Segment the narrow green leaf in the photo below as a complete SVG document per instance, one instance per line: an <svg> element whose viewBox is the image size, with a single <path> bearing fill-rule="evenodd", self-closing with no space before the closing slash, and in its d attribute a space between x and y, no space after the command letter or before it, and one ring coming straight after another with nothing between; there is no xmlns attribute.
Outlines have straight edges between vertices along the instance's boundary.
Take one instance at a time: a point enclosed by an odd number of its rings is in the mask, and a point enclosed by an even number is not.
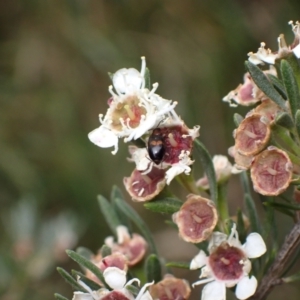
<svg viewBox="0 0 300 300"><path fill-rule="evenodd" d="M195 139L195 142L196 148L200 156L200 159L206 175L208 179L209 183L211 200L212 200L216 203L217 203L218 195L218 189L217 185L216 176L212 160L210 155L208 151L204 145L197 139Z"/></svg>
<svg viewBox="0 0 300 300"><path fill-rule="evenodd" d="M243 120L244 119L243 116L239 115L241 114L235 113L234 114L233 119L236 126L238 127Z"/></svg>
<svg viewBox="0 0 300 300"><path fill-rule="evenodd" d="M245 204L248 214L251 227L253 231L259 233L261 232L259 219L257 213L254 201L251 195L251 190L249 185L249 181L247 173L245 171L241 173L241 179L244 190L244 198Z"/></svg>
<svg viewBox="0 0 300 300"><path fill-rule="evenodd" d="M112 251L111 248L104 244L101 248L100 252L102 257L104 258L105 257L111 255Z"/></svg>
<svg viewBox="0 0 300 300"><path fill-rule="evenodd" d="M162 276L161 265L158 257L154 254L150 254L147 258L145 263L145 267L147 282L151 282L153 281L156 283L162 280Z"/></svg>
<svg viewBox="0 0 300 300"><path fill-rule="evenodd" d="M168 262L167 264L166 262L166 267L173 267L185 269L189 269L190 265L190 263L186 262Z"/></svg>
<svg viewBox="0 0 300 300"><path fill-rule="evenodd" d="M291 66L290 65L286 60L282 59L281 62L281 72L282 78L288 97L293 118L295 117L296 113L297 110L300 109L300 101L299 88Z"/></svg>
<svg viewBox="0 0 300 300"><path fill-rule="evenodd" d="M162 199L159 199L148 202L144 204L144 207L154 212L170 214L172 214L178 211L182 205L184 203L183 202L177 199L173 198L166 198Z"/></svg>
<svg viewBox="0 0 300 300"><path fill-rule="evenodd" d="M87 292L67 271L60 267L57 267L57 270L60 275L64 278L66 282L70 284L75 290L83 292Z"/></svg>
<svg viewBox="0 0 300 300"><path fill-rule="evenodd" d="M54 294L54 295L57 300L69 300L69 299L57 293Z"/></svg>
<svg viewBox="0 0 300 300"><path fill-rule="evenodd" d="M116 230L117 226L122 225L122 224L119 219L115 210L113 210L112 206L108 201L107 199L100 195L97 196L98 200L103 216L105 219L111 231L116 235Z"/></svg>
<svg viewBox="0 0 300 300"><path fill-rule="evenodd" d="M283 208L292 210L296 211L300 210L300 205L295 204L281 203L273 201L274 202L264 202L263 204L266 206L268 206L276 208L276 207L279 208Z"/></svg>
<svg viewBox="0 0 300 300"><path fill-rule="evenodd" d="M80 246L81 247L76 248L76 253L77 253L82 256L89 260L90 260L93 255L94 255L92 251L87 248Z"/></svg>
<svg viewBox="0 0 300 300"><path fill-rule="evenodd" d="M132 226L130 221L128 217L121 211L120 210L118 206L116 205L115 200L117 198L124 200L124 197L120 189L120 188L115 185L114 185L112 189L111 196L111 204L119 219L122 225L126 226L130 233L132 233Z"/></svg>
<svg viewBox="0 0 300 300"><path fill-rule="evenodd" d="M293 282L298 281L300 280L300 272L298 272L290 276L282 278L282 281L285 283L289 283Z"/></svg>
<svg viewBox="0 0 300 300"><path fill-rule="evenodd" d="M300 110L297 110L295 117L295 124L299 138L300 136Z"/></svg>
<svg viewBox="0 0 300 300"><path fill-rule="evenodd" d="M267 76L272 84L273 84L274 87L283 98L285 100L287 100L286 90L285 90L284 86L278 77L275 76L270 74L267 74Z"/></svg>
<svg viewBox="0 0 300 300"><path fill-rule="evenodd" d="M283 109L286 109L285 102L285 101L282 97L273 86L272 84L261 70L260 68L246 60L245 65L251 76L256 85L263 91L266 96L272 100Z"/></svg>
<svg viewBox="0 0 300 300"><path fill-rule="evenodd" d="M67 255L81 266L91 271L105 286L105 287L109 288L105 281L102 273L100 269L94 264L93 263L82 256L71 250L66 250Z"/></svg>
<svg viewBox="0 0 300 300"><path fill-rule="evenodd" d="M178 230L178 226L173 222L174 221L168 220L163 221L166 222L164 223L177 230Z"/></svg>
<svg viewBox="0 0 300 300"><path fill-rule="evenodd" d="M151 84L150 72L148 68L146 66L145 73L145 77L144 75L145 81L145 89L146 87L149 91L150 90L152 89Z"/></svg>
<svg viewBox="0 0 300 300"><path fill-rule="evenodd" d="M272 206L275 210L280 212L285 215L290 216L288 217L294 218L294 213L289 209L284 208L279 206ZM266 206L268 206L268 204L263 204Z"/></svg>
<svg viewBox="0 0 300 300"><path fill-rule="evenodd" d="M244 243L246 239L246 229L243 214L240 208L239 210L238 208L237 213L237 231L239 234L239 240L242 242L240 243Z"/></svg>
<svg viewBox="0 0 300 300"><path fill-rule="evenodd" d="M144 237L147 241L149 245L150 251L155 254L159 254L157 252L156 246L153 239L150 231L146 224L132 207L128 205L125 201L118 198L116 198L115 201L118 206L123 213L130 219L131 219L134 224L138 227Z"/></svg>
<svg viewBox="0 0 300 300"><path fill-rule="evenodd" d="M286 112L279 112L276 116L275 120L275 124L281 126L285 128L290 129L294 127L294 123L293 120L290 115Z"/></svg>
<svg viewBox="0 0 300 300"><path fill-rule="evenodd" d="M139 292L139 288L135 287L137 286L130 285L126 285L126 286L125 288L132 294L136 297L137 296Z"/></svg>
<svg viewBox="0 0 300 300"><path fill-rule="evenodd" d="M83 274L82 273L75 270L70 271L75 278L79 277L81 281L91 288L92 290L96 291L100 289L102 287L94 281L88 278Z"/></svg>

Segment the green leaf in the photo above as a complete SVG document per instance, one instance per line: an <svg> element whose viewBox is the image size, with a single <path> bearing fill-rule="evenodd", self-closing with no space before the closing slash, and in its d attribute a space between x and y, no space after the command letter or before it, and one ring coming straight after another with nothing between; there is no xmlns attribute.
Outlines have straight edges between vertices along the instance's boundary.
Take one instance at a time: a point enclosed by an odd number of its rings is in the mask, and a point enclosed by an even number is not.
<svg viewBox="0 0 300 300"><path fill-rule="evenodd" d="M300 101L299 88L291 66L290 65L286 60L282 59L281 62L281 72L282 78L288 97L293 118L295 117L296 113L297 110L300 109Z"/></svg>
<svg viewBox="0 0 300 300"><path fill-rule="evenodd" d="M297 131L299 137L300 135L300 110L297 110L295 117L295 124Z"/></svg>
<svg viewBox="0 0 300 300"><path fill-rule="evenodd" d="M92 251L87 248L80 246L81 247L76 248L76 253L77 253L82 256L89 260L90 260L93 255L94 255Z"/></svg>
<svg viewBox="0 0 300 300"><path fill-rule="evenodd" d="M274 202L264 202L265 207L266 206L275 207L284 208L296 211L300 210L300 205L295 204L281 203L273 201Z"/></svg>
<svg viewBox="0 0 300 300"><path fill-rule="evenodd" d="M88 292L70 275L67 271L60 267L57 267L57 270L60 275L64 278L66 282L70 284L75 290L83 292Z"/></svg>
<svg viewBox="0 0 300 300"><path fill-rule="evenodd" d="M275 120L275 124L281 126L285 128L290 129L294 127L294 123L290 115L286 112L279 112L276 116Z"/></svg>
<svg viewBox="0 0 300 300"><path fill-rule="evenodd" d="M165 198L163 199L159 199L151 201L144 204L144 207L154 212L170 214L172 214L178 211L182 205L183 203L182 201L174 198Z"/></svg>
<svg viewBox="0 0 300 300"><path fill-rule="evenodd" d="M112 251L111 248L104 244L101 248L100 252L102 257L103 258L107 256L111 255Z"/></svg>
<svg viewBox="0 0 300 300"><path fill-rule="evenodd" d="M285 100L287 100L287 97L285 88L281 81L280 81L278 77L275 76L270 74L266 74L266 75L269 79L271 83L272 83L274 87L283 98Z"/></svg>
<svg viewBox="0 0 300 300"><path fill-rule="evenodd" d="M54 295L57 300L69 300L69 299L57 293L54 294Z"/></svg>
<svg viewBox="0 0 300 300"><path fill-rule="evenodd" d="M233 117L234 122L237 127L238 127L243 120L244 119L240 114L236 113L235 113Z"/></svg>
<svg viewBox="0 0 300 300"><path fill-rule="evenodd" d="M145 81L145 89L146 87L149 91L150 90L152 89L151 85L150 72L148 68L146 66L145 73L145 77L144 75Z"/></svg>
<svg viewBox="0 0 300 300"><path fill-rule="evenodd" d="M200 159L206 175L208 179L209 183L210 192L211 200L212 200L216 203L217 203L218 195L218 189L217 185L216 176L212 160L210 155L208 151L204 145L197 139L195 139L195 142L196 148L200 156Z"/></svg>
<svg viewBox="0 0 300 300"><path fill-rule="evenodd" d="M282 278L282 281L285 283L289 283L293 282L298 281L300 280L300 272L298 272L290 276Z"/></svg>
<svg viewBox="0 0 300 300"><path fill-rule="evenodd" d="M260 68L246 60L245 65L251 76L256 85L263 91L266 96L272 100L283 109L286 109L285 102L285 101L282 97L273 86L272 84L261 70Z"/></svg>
<svg viewBox="0 0 300 300"><path fill-rule="evenodd" d="M105 280L101 271L96 265L82 256L71 250L66 250L67 255L81 266L89 270L104 284L106 288L109 288L105 281Z"/></svg>
<svg viewBox="0 0 300 300"><path fill-rule="evenodd" d="M115 236L117 235L116 230L117 226L122 225L122 224L119 219L117 214L113 208L112 207L112 206L107 199L100 195L97 196L98 200L103 216L105 219L110 229L114 234Z"/></svg>
<svg viewBox="0 0 300 300"><path fill-rule="evenodd" d="M189 269L190 267L190 263L186 262L171 262L173 261L166 263L166 266L169 267L174 267L178 268Z"/></svg>
<svg viewBox="0 0 300 300"><path fill-rule="evenodd" d="M155 244L150 231L146 224L132 207L128 205L125 201L118 198L116 198L115 201L118 206L123 213L130 219L131 219L134 224L138 227L144 237L147 241L151 252L155 254L158 254Z"/></svg>
<svg viewBox="0 0 300 300"><path fill-rule="evenodd" d="M251 227L253 231L259 233L261 232L259 219L257 213L254 201L251 195L251 192L247 173L245 171L241 173L241 179L244 190L244 198L245 204L248 214Z"/></svg>
<svg viewBox="0 0 300 300"><path fill-rule="evenodd" d="M100 289L102 287L94 281L86 277L85 275L78 271L74 270L71 271L72 275L76 278L79 277L81 281L91 288L92 290L96 291Z"/></svg>
<svg viewBox="0 0 300 300"><path fill-rule="evenodd" d="M154 254L150 254L147 258L145 263L145 267L147 282L151 282L153 281L156 283L162 280L162 275L161 277L162 272L161 269L161 265L158 257Z"/></svg>
<svg viewBox="0 0 300 300"><path fill-rule="evenodd" d="M137 286L130 285L126 285L126 286L125 288L132 294L136 297L137 296L139 292L139 288L135 287Z"/></svg>
<svg viewBox="0 0 300 300"><path fill-rule="evenodd" d="M119 219L122 225L123 225L127 228L130 233L132 233L132 226L130 221L128 217L126 217L122 211L120 211L119 207L116 205L115 200L115 199L120 198L118 199L124 200L124 197L120 189L115 184L112 189L111 196L111 204Z"/></svg>
<svg viewBox="0 0 300 300"><path fill-rule="evenodd" d="M278 205L278 203L274 203L264 202L263 204L266 206L270 206L274 208L276 210L284 214L293 218L294 218L294 214L290 209L285 207L281 205Z"/></svg>
<svg viewBox="0 0 300 300"><path fill-rule="evenodd" d="M244 220L242 211L240 210L242 209L238 209L237 212L237 231L239 235L239 241L240 239L241 243L244 243L246 239L246 229Z"/></svg>
<svg viewBox="0 0 300 300"><path fill-rule="evenodd" d="M111 80L113 80L114 73L108 72L108 75Z"/></svg>

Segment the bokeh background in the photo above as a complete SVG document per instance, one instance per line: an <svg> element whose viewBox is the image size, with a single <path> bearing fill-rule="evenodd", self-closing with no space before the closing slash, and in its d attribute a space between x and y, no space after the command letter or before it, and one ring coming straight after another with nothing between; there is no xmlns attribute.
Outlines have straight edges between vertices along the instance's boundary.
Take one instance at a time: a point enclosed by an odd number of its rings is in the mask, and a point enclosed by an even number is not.
<svg viewBox="0 0 300 300"><path fill-rule="evenodd" d="M145 56L154 82L160 82L158 93L166 98L178 101L177 111L191 128L195 124L201 124L201 139L212 154L226 154L228 147L233 144L232 131L234 127L232 116L235 111L244 114L248 109L230 107L220 99L242 81L248 51L256 51L262 40L272 49L277 50L277 35L284 33L288 42L292 42L293 36L287 21L300 19L300 0L239 0L176 1L142 0L138 1L128 0L0 0L0 222L0 297L5 300L28 299L52 299L55 291L72 298L71 288L57 274L55 267L59 265L69 270L76 267L64 253L65 248L75 249L77 245L83 245L95 251L102 245L104 238L109 232L98 207L96 196L100 193L108 198L113 184L120 186L129 201L122 184L123 177L129 175L134 166L126 161L128 146L121 142L119 153L113 157L108 149L101 149L90 143L87 137L88 132L99 126L98 113L105 113L109 96L107 89L111 83L107 73L126 67L140 68L140 57ZM179 241L175 230L164 227L163 218L146 211L142 205L132 204L149 224L163 256L171 260L189 260L197 252L192 246ZM296 284L275 289L271 299L280 299L288 295L289 299L299 299L300 291ZM228 195L233 212L241 203L242 194L238 180L233 179ZM199 287L193 293L194 299L199 299ZM290 224L284 221L281 228L288 228ZM185 193L177 190L184 198Z"/></svg>

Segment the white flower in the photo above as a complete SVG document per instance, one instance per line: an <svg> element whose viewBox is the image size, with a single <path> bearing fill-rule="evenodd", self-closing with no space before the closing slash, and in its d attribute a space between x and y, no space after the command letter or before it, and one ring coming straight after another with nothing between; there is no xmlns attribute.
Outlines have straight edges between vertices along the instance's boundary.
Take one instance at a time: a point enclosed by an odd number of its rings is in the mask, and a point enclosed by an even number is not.
<svg viewBox="0 0 300 300"><path fill-rule="evenodd" d="M106 115L99 114L101 126L97 129L91 132L88 136L91 141L98 146L103 148L110 147L114 147L113 154L117 153L118 147L118 139L123 137L125 142L138 139L150 130L158 126L158 124L163 124L169 122L170 120L178 122L179 118L176 114L174 110L177 103L164 99L155 93L158 83L153 84L153 88L150 92L145 86L145 73L146 65L145 58L142 56L142 66L140 72L133 68L127 69L120 69L112 76L113 86L108 87L112 97ZM112 90L114 85L115 92Z"/></svg>
<svg viewBox="0 0 300 300"><path fill-rule="evenodd" d="M266 246L261 236L257 233L252 233L246 238L246 242L242 245L239 240L235 224L229 237L222 233L218 232L213 233L208 246L209 255L208 257L202 249L199 253L191 262L190 269L195 269L202 268L200 278L205 278L194 283L193 286L201 284L207 283L202 292L202 300L226 300L226 287L232 287L236 285L235 295L239 299L247 299L255 293L257 286L257 279L253 276L249 277L251 266L250 258L256 258L262 255L266 252Z"/></svg>
<svg viewBox="0 0 300 300"><path fill-rule="evenodd" d="M269 49L265 49L265 43L261 42L261 46L258 50L256 54L252 52L248 53L249 59L250 62L256 65L266 63L271 64L275 64L275 60L279 58L281 58L285 56L289 53L294 53L294 55L298 58L300 58L300 23L298 22L297 21L295 25L292 20L291 22L290 20L289 24L292 28L295 38L294 36L294 41L291 45L287 45L283 34L281 34L278 38L278 48L279 48L277 52L273 52Z"/></svg>
<svg viewBox="0 0 300 300"><path fill-rule="evenodd" d="M133 296L125 286L131 285L133 282L137 282L140 286L140 281L136 278L132 279L126 283L126 272L116 267L109 267L104 270L103 274L105 281L109 286L113 290L109 290L105 288L102 288L97 291L93 291L83 282L79 279L77 280L80 285L87 291L87 293L79 292L74 292L74 296L73 296L72 300L98 300L105 299L109 294L113 294L112 297L117 300L119 296L123 300L125 296L129 300L152 300L150 293L146 289L155 282L145 284L141 289L136 297ZM111 299L109 296L107 299Z"/></svg>
<svg viewBox="0 0 300 300"><path fill-rule="evenodd" d="M216 175L217 182L220 183L225 182L231 176L232 172L232 165L229 161L227 157L223 155L215 155L212 160ZM207 176L205 176L201 178L196 182L196 185L204 189L209 189L209 185L208 181Z"/></svg>

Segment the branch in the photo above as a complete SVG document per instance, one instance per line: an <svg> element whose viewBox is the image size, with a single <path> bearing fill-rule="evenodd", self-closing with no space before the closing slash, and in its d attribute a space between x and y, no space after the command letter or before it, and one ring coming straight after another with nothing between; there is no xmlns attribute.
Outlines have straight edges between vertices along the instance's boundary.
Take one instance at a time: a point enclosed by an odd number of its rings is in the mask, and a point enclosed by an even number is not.
<svg viewBox="0 0 300 300"><path fill-rule="evenodd" d="M288 261L293 254L293 253L300 242L299 235L300 237L300 221L294 225L291 231L286 237L284 242L276 258L266 274L263 278L254 296L249 299L254 300L264 300L267 296L273 287L278 284L278 281L286 266Z"/></svg>

